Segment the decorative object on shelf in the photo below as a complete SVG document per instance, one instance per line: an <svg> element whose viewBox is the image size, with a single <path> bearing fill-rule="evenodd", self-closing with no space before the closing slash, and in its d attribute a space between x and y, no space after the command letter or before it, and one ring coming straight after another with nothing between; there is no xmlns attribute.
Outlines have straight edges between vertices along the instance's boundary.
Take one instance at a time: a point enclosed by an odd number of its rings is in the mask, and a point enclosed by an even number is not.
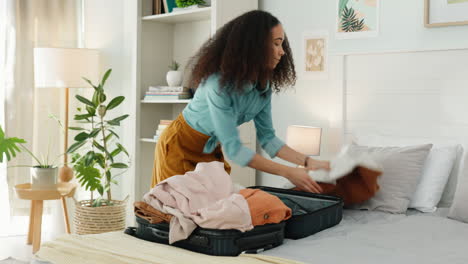
<svg viewBox="0 0 468 264"><path fill-rule="evenodd" d="M425 4L424 8L425 12L424 17L424 23L425 27L442 27L447 26L468 25L468 0L446 0L442 1L438 0L425 0Z"/></svg>
<svg viewBox="0 0 468 264"><path fill-rule="evenodd" d="M109 113L124 101L125 96L117 96L105 104L107 96L104 90L105 83L111 73L111 68L104 75L100 83L96 85L84 78L94 89L94 94L90 100L77 94L76 99L84 104L85 112L75 115L74 119L86 124L84 127L70 127L70 129L81 131L74 139L75 143L69 147L68 152L72 154L72 164L78 180L85 189L91 192L91 200L77 201L74 222L78 234L85 234L98 233L121 230L125 228L125 214L126 200L121 201L113 200L111 193L111 184L118 184L115 178L123 173L113 174L114 171L129 168L130 159L127 151L118 141L119 137L114 128L120 126L120 122L127 118L128 114L108 119ZM116 161L120 153L125 154L125 161ZM94 191L99 192L99 198L94 198ZM83 111L80 107L77 111Z"/></svg>
<svg viewBox="0 0 468 264"><path fill-rule="evenodd" d="M179 71L179 67L180 65L175 61L173 61L171 65L168 66L170 70L167 74L166 76L166 80L169 86L173 87L182 85L183 75L181 71Z"/></svg>
<svg viewBox="0 0 468 264"><path fill-rule="evenodd" d="M39 156L32 153L25 145L27 142L23 139L15 137L7 137L4 132L0 125L0 163L4 162L4 155L7 161L9 161L16 156L17 152L24 151L30 155L33 160L38 164L36 165L18 165L18 167L31 167L31 189L50 189L55 188L55 184L57 183L57 177L58 167L55 162L58 158L58 157L53 161L48 159L50 158L48 152L45 156L43 155L39 155L43 158L38 158Z"/></svg>
<svg viewBox="0 0 468 264"><path fill-rule="evenodd" d="M82 88L87 86L86 82L81 79L81 76L86 76L93 81L97 81L99 77L99 50L79 48L34 48L34 75L36 88L65 88L65 116L64 129L65 133L64 140L64 164L59 171L59 180L63 182L69 182L73 177L73 170L68 167L68 156L66 152L68 147L68 129L69 107L69 88Z"/></svg>
<svg viewBox="0 0 468 264"><path fill-rule="evenodd" d="M303 79L319 80L328 78L328 31L319 31L315 32L303 32L303 41L301 71Z"/></svg>
<svg viewBox="0 0 468 264"><path fill-rule="evenodd" d="M308 156L320 156L321 135L322 129L318 127L292 125L288 126L286 140L287 145L299 152Z"/></svg>
<svg viewBox="0 0 468 264"><path fill-rule="evenodd" d="M170 13L172 12L174 7L176 7L176 4L175 0L161 0L163 1L163 5L165 12L166 13Z"/></svg>
<svg viewBox="0 0 468 264"><path fill-rule="evenodd" d="M336 39L343 39L357 38L370 37L377 37L379 30L379 16L380 0L368 0L364 1L354 0L338 0L338 5L336 33Z"/></svg>
<svg viewBox="0 0 468 264"><path fill-rule="evenodd" d="M187 10L191 10L200 8L209 7L210 5L210 3L206 1L202 0L176 0L176 3L177 7L174 7L172 11L173 12L178 12Z"/></svg>
<svg viewBox="0 0 468 264"><path fill-rule="evenodd" d="M175 0L177 7L187 7L195 5L201 5L205 4L205 1L203 0Z"/></svg>

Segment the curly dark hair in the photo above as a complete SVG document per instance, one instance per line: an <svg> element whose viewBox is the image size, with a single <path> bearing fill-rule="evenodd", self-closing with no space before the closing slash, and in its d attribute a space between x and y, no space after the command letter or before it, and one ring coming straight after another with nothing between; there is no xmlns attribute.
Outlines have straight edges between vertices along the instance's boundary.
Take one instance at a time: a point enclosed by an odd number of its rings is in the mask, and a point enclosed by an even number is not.
<svg viewBox="0 0 468 264"><path fill-rule="evenodd" d="M293 86L296 80L296 74L291 50L286 35L283 42L282 47L285 53L274 69L271 69L269 65L272 54L272 38L271 29L281 23L278 19L270 13L263 11L256 10L245 13L230 21L217 31L215 35L206 42L202 46L195 56L191 58L191 63L193 67L189 81L191 87L195 88L212 74L215 73L220 73L220 83L222 87L230 87L239 92L243 92L243 86L247 83L258 83L257 89L263 90L269 81L273 91L278 92L282 89Z"/></svg>

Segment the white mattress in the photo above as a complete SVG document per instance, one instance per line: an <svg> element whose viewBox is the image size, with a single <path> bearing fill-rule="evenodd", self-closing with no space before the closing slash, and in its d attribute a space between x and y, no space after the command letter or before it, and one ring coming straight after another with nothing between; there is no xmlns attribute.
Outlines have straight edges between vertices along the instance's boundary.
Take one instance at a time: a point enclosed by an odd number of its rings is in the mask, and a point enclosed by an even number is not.
<svg viewBox="0 0 468 264"><path fill-rule="evenodd" d="M446 218L448 208L442 208L431 214L418 213L414 211L408 211L407 215L387 214L389 213L351 210L344 210L342 222L336 226L303 239L295 240L286 239L282 246L263 252L262 254L281 257L311 263L344 263L348 264L355 263L363 264L368 263L422 263L426 264L433 263L468 263L468 224L459 222Z"/></svg>

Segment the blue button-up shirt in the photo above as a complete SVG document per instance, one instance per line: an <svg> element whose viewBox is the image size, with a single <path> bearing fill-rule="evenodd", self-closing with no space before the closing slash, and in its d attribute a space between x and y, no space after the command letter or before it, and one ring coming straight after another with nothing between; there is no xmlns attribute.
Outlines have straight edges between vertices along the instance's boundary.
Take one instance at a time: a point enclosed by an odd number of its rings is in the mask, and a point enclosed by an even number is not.
<svg viewBox="0 0 468 264"><path fill-rule="evenodd" d="M272 91L268 85L264 90L260 91L256 88L256 84L246 84L242 93L232 90L221 88L219 82L220 78L220 74L213 74L200 84L193 99L183 111L183 115L187 123L196 130L210 137L204 147L203 153L209 153L213 152L218 142L220 142L226 155L233 161L242 166L247 166L255 154L254 151L242 145L237 128L240 125L253 119L255 124L257 137L263 149L273 158L285 143L275 136L275 132L272 126L271 105L271 99Z"/></svg>

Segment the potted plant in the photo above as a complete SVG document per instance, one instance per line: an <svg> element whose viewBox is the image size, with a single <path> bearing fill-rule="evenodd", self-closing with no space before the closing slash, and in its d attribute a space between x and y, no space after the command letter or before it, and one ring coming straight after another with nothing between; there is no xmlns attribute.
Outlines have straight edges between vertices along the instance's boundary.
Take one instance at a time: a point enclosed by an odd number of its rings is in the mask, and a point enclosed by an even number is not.
<svg viewBox="0 0 468 264"><path fill-rule="evenodd" d="M7 137L4 132L0 125L0 163L4 162L4 155L7 161L11 161L12 158L16 157L16 153L18 152L24 151L30 155L36 164L34 165L18 165L13 167L30 167L31 177L31 189L49 189L54 187L57 182L58 166L56 163L57 158L53 161L49 159L49 152L44 156L42 154L40 159L38 155L33 154L25 145L27 142L23 139L15 137Z"/></svg>
<svg viewBox="0 0 468 264"><path fill-rule="evenodd" d="M183 76L181 71L179 71L179 66L181 65L175 61L173 61L171 65L168 66L169 70L166 76L166 80L169 86L179 86L182 84Z"/></svg>
<svg viewBox="0 0 468 264"><path fill-rule="evenodd" d="M93 98L86 98L77 94L75 98L85 106L78 108L79 113L75 115L73 119L84 125L80 127L72 127L68 129L80 131L74 138L74 142L66 152L72 154L72 165L79 183L91 194L91 199L77 202L74 221L76 233L83 234L98 233L119 230L125 228L125 213L126 201L113 200L111 190L111 184L117 184L115 177L123 173L115 174L120 170L128 168L130 161L128 152L119 142L119 136L115 129L125 119L129 116L128 114L108 119L110 112L124 102L125 96L118 96L107 102L107 96L104 90L104 85L112 70L110 68L104 75L100 83L96 85L84 78L94 89ZM124 161L116 161L123 154ZM99 193L98 197L94 197L95 192Z"/></svg>
<svg viewBox="0 0 468 264"><path fill-rule="evenodd" d="M207 3L203 0L176 0L176 5L181 8L188 7L196 5L203 5Z"/></svg>

